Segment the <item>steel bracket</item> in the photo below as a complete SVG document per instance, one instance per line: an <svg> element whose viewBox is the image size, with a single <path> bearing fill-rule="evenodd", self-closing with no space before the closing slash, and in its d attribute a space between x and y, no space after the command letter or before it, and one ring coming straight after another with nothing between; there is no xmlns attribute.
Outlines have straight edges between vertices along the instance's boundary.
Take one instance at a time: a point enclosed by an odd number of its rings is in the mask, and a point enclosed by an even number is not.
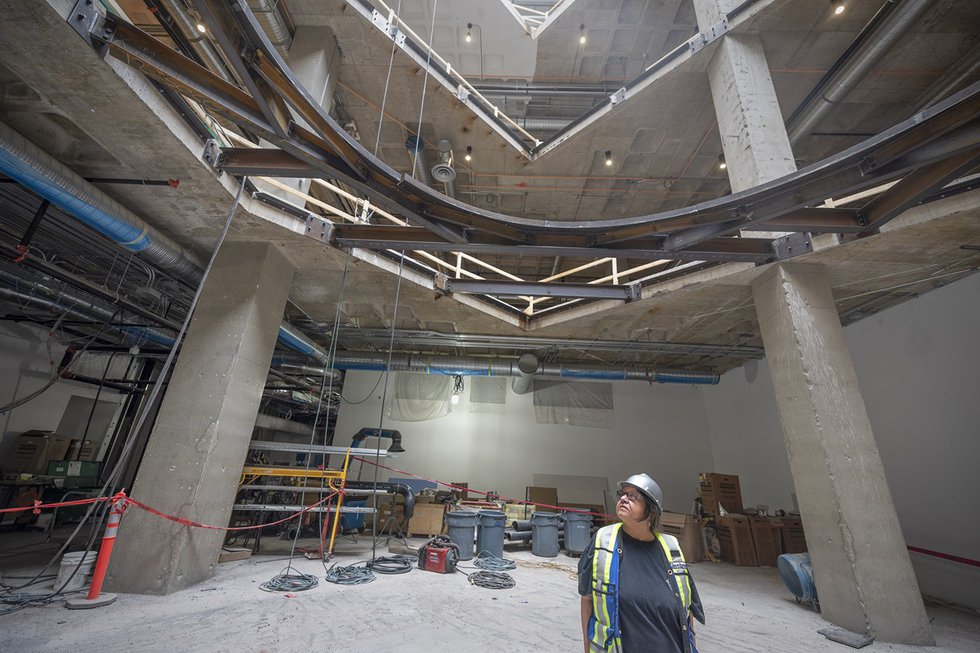
<svg viewBox="0 0 980 653"><path fill-rule="evenodd" d="M208 139L205 144L202 156L202 160L211 167L220 172L220 168L222 156L222 149L215 139Z"/></svg>
<svg viewBox="0 0 980 653"><path fill-rule="evenodd" d="M433 280L434 289L441 295L451 295L451 280L445 273L436 273Z"/></svg>
<svg viewBox="0 0 980 653"><path fill-rule="evenodd" d="M306 219L306 236L327 244L332 244L334 237L334 228L333 224L317 215L309 214Z"/></svg>
<svg viewBox="0 0 980 653"><path fill-rule="evenodd" d="M100 58L104 58L108 50L108 45L115 33L115 26L112 21L103 14L94 0L78 0L69 15L68 20L71 27L96 51Z"/></svg>
<svg viewBox="0 0 980 653"><path fill-rule="evenodd" d="M804 232L802 233L794 233L778 238L773 241L773 247L775 254L776 260L781 260L812 252L813 250L811 234Z"/></svg>
<svg viewBox="0 0 980 653"><path fill-rule="evenodd" d="M641 299L642 293L642 284L639 282L633 282L628 284L624 284L623 287L626 293L626 297L625 300L627 304Z"/></svg>
<svg viewBox="0 0 980 653"><path fill-rule="evenodd" d="M622 87L615 92L611 95L609 97L610 104L615 105L625 100L627 91L626 87Z"/></svg>

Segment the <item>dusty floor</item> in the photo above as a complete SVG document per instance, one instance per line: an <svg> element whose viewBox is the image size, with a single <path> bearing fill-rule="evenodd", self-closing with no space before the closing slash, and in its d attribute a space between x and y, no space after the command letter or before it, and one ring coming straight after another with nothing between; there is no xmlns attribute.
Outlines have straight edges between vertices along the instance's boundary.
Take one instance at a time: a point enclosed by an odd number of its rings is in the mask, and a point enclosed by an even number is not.
<svg viewBox="0 0 980 653"><path fill-rule="evenodd" d="M462 574L444 575L416 570L404 575L380 576L373 583L344 587L324 582L322 563L299 558L293 566L321 578L319 587L287 596L260 591L257 586L281 571L285 563L281 556L267 555L221 565L214 579L166 597L121 595L115 605L93 610L71 611L58 604L29 608L0 617L0 650L21 652L206 651L243 653L308 651L397 652L448 651L458 652L507 651L574 652L582 650L575 573L576 559L561 554L556 558L536 558L528 548L507 548L504 556L518 560L519 567L511 573L518 585L511 590L489 590L470 585ZM794 601L773 568L743 568L705 562L692 566L709 620L698 632L701 653L716 651L843 652L851 648L829 641L815 631L829 625L816 613ZM980 650L980 618L945 608L929 607L938 647L922 648L874 642L863 651L975 653ZM0 565L5 583L13 584L12 576L25 576L25 557L11 554L12 539L0 537ZM370 557L371 541L362 536L356 544L346 538L337 545L337 564L345 565ZM262 546L288 547L288 543L268 538ZM423 539L409 540L416 547Z"/></svg>

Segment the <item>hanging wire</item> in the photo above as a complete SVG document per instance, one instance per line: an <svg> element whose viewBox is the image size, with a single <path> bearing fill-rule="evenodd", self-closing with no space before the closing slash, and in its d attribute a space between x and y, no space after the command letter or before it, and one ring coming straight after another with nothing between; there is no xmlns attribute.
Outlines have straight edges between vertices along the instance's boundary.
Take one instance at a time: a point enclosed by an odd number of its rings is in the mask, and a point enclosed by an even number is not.
<svg viewBox="0 0 980 653"><path fill-rule="evenodd" d="M373 155L377 156L380 144L382 126L385 116L385 109L391 75L392 71L396 48L396 43L394 38L392 38L392 46L387 74L385 84L383 97L380 109L380 114L376 142ZM401 0L398 0L395 15L400 15Z"/></svg>

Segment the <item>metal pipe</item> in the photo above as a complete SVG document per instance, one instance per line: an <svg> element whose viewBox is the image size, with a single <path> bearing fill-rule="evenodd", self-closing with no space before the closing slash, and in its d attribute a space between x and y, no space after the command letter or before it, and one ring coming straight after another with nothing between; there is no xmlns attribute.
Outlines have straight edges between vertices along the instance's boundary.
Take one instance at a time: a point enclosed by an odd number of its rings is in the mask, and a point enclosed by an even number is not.
<svg viewBox="0 0 980 653"><path fill-rule="evenodd" d="M37 194L55 204L124 248L137 253L146 260L193 284L201 277L201 267L197 260L183 251L177 244L161 234L130 211L110 198L58 161L24 138L4 123L0 122L0 170Z"/></svg>
<svg viewBox="0 0 980 653"><path fill-rule="evenodd" d="M511 385L512 389L515 394L522 395L530 391L533 386L533 376L537 371L539 364L538 358L534 354L526 353L519 358L517 363L519 375L513 378Z"/></svg>
<svg viewBox="0 0 980 653"><path fill-rule="evenodd" d="M390 369L387 354L366 354L346 352L337 352L334 361L335 368L340 370L393 371L405 371L419 373L470 376L525 376L519 366L520 360L470 357L428 356L405 354L392 354ZM578 364L548 363L539 362L533 374L535 378L574 380L629 380L664 383L715 385L719 383L720 375L715 371L621 369Z"/></svg>
<svg viewBox="0 0 980 653"><path fill-rule="evenodd" d="M0 297L27 304L37 305L54 312L64 312L84 320L103 324L121 321L126 322L136 318L121 310L113 310L92 297L80 294L69 288L58 288L48 284L45 278L29 278L0 268L0 280L10 287L0 287ZM152 342L173 348L175 342L174 338L155 329L147 327L127 327L107 326L125 335L138 342ZM26 285L27 289L21 290L20 285Z"/></svg>
<svg viewBox="0 0 980 653"><path fill-rule="evenodd" d="M798 111L798 117L787 131L791 143L795 144L810 133L824 117L842 101L919 19L933 0L903 0L891 14L887 16L869 40L827 81L824 91L807 106Z"/></svg>

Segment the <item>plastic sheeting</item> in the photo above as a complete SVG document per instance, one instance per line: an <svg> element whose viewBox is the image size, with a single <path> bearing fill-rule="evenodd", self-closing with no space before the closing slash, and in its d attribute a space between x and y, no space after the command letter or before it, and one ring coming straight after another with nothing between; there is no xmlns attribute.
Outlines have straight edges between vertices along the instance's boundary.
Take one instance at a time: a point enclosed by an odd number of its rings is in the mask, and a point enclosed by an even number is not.
<svg viewBox="0 0 980 653"><path fill-rule="evenodd" d="M536 422L540 424L555 424L579 426L612 430L614 421L613 389L611 383L548 381L535 379L533 386L533 400Z"/></svg>
<svg viewBox="0 0 980 653"><path fill-rule="evenodd" d="M421 422L440 418L450 413L450 397L453 377L446 375L433 375L399 372L395 376L394 390L389 406L388 417L394 420L410 422Z"/></svg>
<svg viewBox="0 0 980 653"><path fill-rule="evenodd" d="M508 378L498 377L472 377L468 380L470 384L469 405L469 412L481 414L504 414L506 401Z"/></svg>

